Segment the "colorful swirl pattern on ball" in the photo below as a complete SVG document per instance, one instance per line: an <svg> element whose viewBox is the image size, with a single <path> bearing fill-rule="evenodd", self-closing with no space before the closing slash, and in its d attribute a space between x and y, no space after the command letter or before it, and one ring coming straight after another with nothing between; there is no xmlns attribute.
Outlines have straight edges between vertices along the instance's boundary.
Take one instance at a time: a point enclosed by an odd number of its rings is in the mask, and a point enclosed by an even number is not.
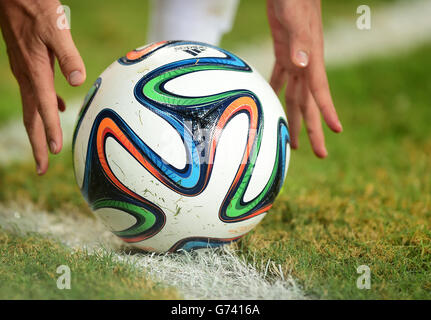
<svg viewBox="0 0 431 320"><path fill-rule="evenodd" d="M105 142L108 137L112 137L158 180L174 191L186 196L197 196L204 190L210 179L218 142L223 130L232 118L240 114L246 114L249 120L249 132L241 164L219 211L219 218L225 222L233 222L251 218L268 210L279 191L283 182L285 169L286 145L289 141L287 126L283 119L279 119L277 154L271 176L262 192L249 202L242 201L250 180L259 151L263 133L263 112L259 99L249 90L234 90L207 96L195 97L179 96L167 91L165 87L166 83L185 74L210 70L232 70L240 72L251 72L250 67L239 58L224 50L212 47L224 53L225 57L211 57L191 58L167 64L145 75L136 85L134 91L136 99L144 106L164 119L177 131L184 143L187 159L185 167L179 169L169 164L136 135L130 127L112 110L106 109L101 112L94 123L88 148L83 192L94 209L105 208L115 208L129 213L137 219L136 225L115 234L130 242L138 242L153 236L164 227L166 218L162 210L123 185L110 168L105 153ZM196 45L196 42L162 42L143 55L135 54L138 60L160 48L172 45ZM115 187L119 192L113 192L109 195L103 194L103 179ZM129 57L118 60L123 64L133 64L133 60ZM187 241L180 241L173 248L188 247ZM211 242L217 245L231 239L215 239ZM96 161L98 169L91 168ZM201 132L205 132L204 141ZM200 243L206 242L200 238Z"/></svg>
<svg viewBox="0 0 431 320"><path fill-rule="evenodd" d="M167 91L164 87L166 83L176 78L189 73L210 70L234 70L240 72L251 72L250 67L243 61L225 50L217 49L226 55L222 58L198 58L188 59L169 64L157 69L143 77L135 87L135 96L142 104L165 119L180 133L186 147L188 163L185 168L181 171L163 162L159 167L148 168L150 172L169 188L186 196L196 196L204 190L210 178L218 141L224 128L231 119L241 113L245 113L249 120L249 133L242 161L234 180L219 212L220 219L226 222L232 222L247 219L267 211L271 206L282 185L285 171L286 153L286 143L290 142L286 123L283 119L279 120L277 155L271 177L262 192L251 201L244 202L243 197L249 183L259 151L263 133L263 113L260 102L254 94L247 90L234 90L208 96L194 97L179 96ZM197 145L202 142L195 138L202 129L211 133L206 135L205 149L197 151ZM192 124L185 127L184 123ZM176 45L189 44L185 42ZM153 153L152 157L158 157Z"/></svg>
<svg viewBox="0 0 431 320"><path fill-rule="evenodd" d="M128 229L120 231L112 232L127 242L133 243L142 241L153 236L161 230L165 224L166 220L165 214L159 207L128 188L117 178L109 164L105 146L107 138L112 138L130 152L139 156L140 154L136 147L130 145L130 141L139 139L137 136L115 111L108 109L104 109L97 116L94 122L91 130L87 152L83 184L81 191L93 210L105 208L117 209L130 214L136 219L136 223Z"/></svg>

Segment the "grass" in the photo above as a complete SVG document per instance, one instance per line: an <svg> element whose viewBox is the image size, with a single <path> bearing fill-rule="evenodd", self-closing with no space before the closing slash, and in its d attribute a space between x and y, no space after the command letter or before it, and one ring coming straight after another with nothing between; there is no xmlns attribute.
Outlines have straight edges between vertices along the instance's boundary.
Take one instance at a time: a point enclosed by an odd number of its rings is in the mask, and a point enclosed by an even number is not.
<svg viewBox="0 0 431 320"><path fill-rule="evenodd" d="M425 66L429 65L430 45L409 54L384 60L375 60L342 69L329 70L329 77L338 110L344 125L344 133L337 135L327 132L327 140L330 156L325 162L313 157L304 134L301 138L302 146L299 151L293 152L287 181L283 192L262 224L240 242L241 254L264 262L269 259L282 265L301 281L307 292L322 298L337 299L385 298L390 299L431 298L431 180L426 173L431 171L431 139L428 134L431 115L427 97L431 84ZM75 184L71 170L70 150L55 158L47 177L37 178L32 164L13 164L0 170L0 178L9 186L0 191L0 198L4 203L28 199L43 209L74 208L80 211L88 212ZM368 265L372 273L372 290L358 290L356 286L356 268L363 264Z"/></svg>
<svg viewBox="0 0 431 320"><path fill-rule="evenodd" d="M134 299L179 299L175 289L163 287L159 284L150 280L140 271L130 264L117 262L108 254L90 254L85 251L77 251L73 252L56 241L43 238L38 234L18 235L4 232L0 228L0 299ZM57 273L57 268L62 265L69 266L71 274L70 290L66 289L61 290L57 288L58 278L65 272Z"/></svg>
<svg viewBox="0 0 431 320"><path fill-rule="evenodd" d="M0 180L4 186L9 187L0 189L0 202L18 202L16 203L30 202L36 205L36 207L52 212L57 210L65 212L73 212L83 214L90 215L90 210L83 200L78 187L74 181L73 165L70 146L57 156L51 156L50 161L50 168L47 173L43 178L38 178L35 173L34 165L32 162L14 163L5 167L0 167Z"/></svg>
<svg viewBox="0 0 431 320"><path fill-rule="evenodd" d="M431 169L431 139L429 135L429 120L431 116L427 94L431 88L431 82L426 70L430 63L427 57L431 52L431 47L427 46L407 55L389 59L375 60L352 67L329 71L333 94L345 129L341 135L327 134L330 157L324 161L314 159L309 150L301 150L293 154L284 193L278 199L273 209L254 233L250 234L242 243L243 254L250 256L255 253L263 260L271 259L291 269L296 277L301 279L307 291L323 298L348 298L431 299L431 180L428 174ZM368 265L372 273L372 290L358 290L356 286L356 268L363 264ZM302 149L308 149L306 137L302 135Z"/></svg>
<svg viewBox="0 0 431 320"><path fill-rule="evenodd" d="M339 136L326 131L329 159L322 161L313 157L304 132L301 137L301 149L293 152L286 185L271 211L259 226L238 243L240 254L250 260L273 261L282 265L285 272L291 272L311 295L327 299L431 299L431 180L428 174L431 170L431 140L429 132L431 81L429 77L431 44L409 53L384 59L376 59L352 66L328 70L333 96L345 130ZM118 264L106 257L91 256L84 252L74 255L56 242L33 235L19 236L0 231L0 297L11 298L67 298L128 297L123 288L132 287L130 297L151 297L145 288L153 288L153 284L145 279L142 289L126 279L140 277L133 269L121 265L119 275L113 271ZM87 64L90 83L116 57L143 42L145 28L142 16L147 5L145 1L134 0L118 6L111 1L78 2L64 1L72 7L72 32ZM36 177L33 162L11 164L0 168L0 184L0 202L4 204L29 201L37 208L53 212L59 210L77 214L90 214L73 179L71 155L69 149L58 156L52 156L49 173L43 178ZM268 35L264 15L253 14L264 9L263 1L243 1L234 28L235 32L225 37L224 46L228 48L242 42L255 41ZM14 81L7 69L7 62L2 55L0 59L0 93L2 97L0 109L0 124L19 115L19 98ZM65 261L82 271L100 278L91 291L84 290L86 277L69 292L54 290L56 274L50 267ZM324 1L324 11L349 16L356 12L357 1L329 1ZM356 268L364 264L371 268L371 290L356 289ZM59 79L57 86L66 97L83 95L88 88L70 89ZM173 293L156 288L153 297L172 297ZM14 288L9 295L1 284L6 282ZM38 259L27 259L33 255L38 251ZM249 24L249 17L254 15L257 19ZM113 294L115 286L119 287L118 295ZM115 10L117 20L110 20ZM16 258L17 270L12 271ZM324 22L330 24L330 16Z"/></svg>

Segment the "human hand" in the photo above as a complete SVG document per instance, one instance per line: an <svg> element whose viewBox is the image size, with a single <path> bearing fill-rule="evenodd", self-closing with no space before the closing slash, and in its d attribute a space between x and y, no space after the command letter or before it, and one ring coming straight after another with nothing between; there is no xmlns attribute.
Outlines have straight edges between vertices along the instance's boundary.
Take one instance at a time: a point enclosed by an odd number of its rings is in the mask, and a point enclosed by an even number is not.
<svg viewBox="0 0 431 320"><path fill-rule="evenodd" d="M327 156L323 131L320 116L320 112L331 130L335 132L342 132L342 127L337 115L331 96L324 63L323 36L320 0L267 0L267 13L274 43L275 56L276 60L272 74L270 83L274 90L278 93L287 82L285 94L286 107L291 137L291 147L296 150L299 146L298 138L301 127L301 120L303 117L313 151L318 157L323 158Z"/></svg>
<svg viewBox="0 0 431 320"><path fill-rule="evenodd" d="M57 0L45 0L41 1L29 0L0 0L0 25L7 48L11 69L19 84L23 108L23 120L32 148L38 174L41 175L45 173L48 167L48 145L51 153L56 154L61 151L63 142L58 110L65 111L64 101L56 94L54 83L54 64L56 58L63 73L70 85L79 86L85 81L86 73L84 64L75 46L70 33L69 29L60 29L57 25L58 14L56 9L62 4Z"/></svg>

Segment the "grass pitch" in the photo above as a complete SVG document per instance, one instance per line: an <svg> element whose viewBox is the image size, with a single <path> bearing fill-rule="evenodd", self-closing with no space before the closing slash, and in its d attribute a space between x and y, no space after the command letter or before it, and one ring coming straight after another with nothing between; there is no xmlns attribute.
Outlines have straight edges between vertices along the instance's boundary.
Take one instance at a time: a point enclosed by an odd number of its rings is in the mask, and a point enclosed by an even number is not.
<svg viewBox="0 0 431 320"><path fill-rule="evenodd" d="M17 235L0 229L0 299L162 299L178 299L179 296L174 288L167 288L149 279L132 265L124 262L118 262L109 254L91 254L82 250L72 252L70 249L53 240L43 238L38 234ZM60 276L65 273L60 269L57 274L57 268L63 265L69 266L71 274L71 283L70 290L58 289L57 282Z"/></svg>
<svg viewBox="0 0 431 320"><path fill-rule="evenodd" d="M273 208L260 225L237 244L240 255L257 266L265 267L267 260L281 265L284 273L293 275L312 297L331 299L431 299L431 180L428 174L431 170L431 139L429 132L431 80L429 76L431 44L411 52L385 59L377 59L351 66L327 70L335 103L345 130L339 136L326 131L329 158L322 161L313 156L304 132L301 138L301 149L292 153L287 181ZM16 235L4 230L0 232L0 298L174 298L179 296L174 291L161 288L131 267L105 257L91 256L84 252L75 254L54 240L48 240L36 235ZM36 177L33 162L15 163L0 167L0 200L2 204L31 202L35 207L52 212L67 212L78 215L90 214L74 182L70 149L65 149L60 156L51 157L51 168L44 178ZM77 22L75 32L89 70L89 84L112 60L114 47L114 55L122 55L118 48L130 48L143 41L124 36L127 28L117 21L104 34L103 30L84 32L85 26L94 26L89 13L80 26ZM100 280L91 283L95 287L87 291L85 274L70 297L60 290L52 291L56 266L65 262ZM19 116L19 99L18 94L3 56L0 60L2 76L0 81L1 105L1 123ZM361 290L356 287L357 269L361 265L367 265L371 271L371 290ZM95 19L101 23L117 9L110 1L107 5L95 13ZM95 49L90 39L108 39L113 31L119 42L115 45L102 42L103 50ZM259 8L260 3L244 0L242 6L252 13ZM119 19L126 19L134 10L124 9L118 13ZM59 80L59 89L67 95L76 95ZM227 48L233 43L235 32L224 40ZM137 288L129 279L139 279L143 286ZM238 29L246 19L239 15ZM347 10L332 3L334 10ZM129 18L134 27L141 23Z"/></svg>
<svg viewBox="0 0 431 320"><path fill-rule="evenodd" d="M430 64L431 45L406 55L388 60L377 60L329 72L333 93L345 130L340 136L327 132L327 140L330 157L323 161L313 157L304 133L301 139L301 150L293 152L287 180L282 193L261 225L244 238L238 245L243 256L262 265L269 259L283 266L284 272L290 272L303 284L307 293L323 298L417 298L422 299L431 298L431 227L431 185L429 175L431 168L431 139L428 134L431 112L426 97L431 85L426 69L418 66ZM75 209L84 214L89 213L75 185L71 167L70 150L66 150L60 157L52 157L52 165L47 176L39 178L35 175L33 163L13 164L0 169L0 180L8 186L0 191L0 198L3 203L27 200L48 211ZM359 290L356 286L356 267L367 264L371 270L371 290Z"/></svg>

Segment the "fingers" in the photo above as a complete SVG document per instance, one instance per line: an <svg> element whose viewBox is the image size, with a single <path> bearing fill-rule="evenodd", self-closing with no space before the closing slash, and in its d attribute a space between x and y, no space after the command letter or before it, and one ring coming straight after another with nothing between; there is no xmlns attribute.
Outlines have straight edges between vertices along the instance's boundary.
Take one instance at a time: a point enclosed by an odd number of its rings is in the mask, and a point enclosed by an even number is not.
<svg viewBox="0 0 431 320"><path fill-rule="evenodd" d="M65 29L54 32L52 36L44 42L51 48L59 62L60 69L70 85L74 86L78 86L84 83L86 76L86 72L84 63L74 43L69 30Z"/></svg>
<svg viewBox="0 0 431 320"><path fill-rule="evenodd" d="M288 34L290 51L290 60L296 67L301 68L306 68L309 64L309 54L312 49L312 45L311 34L309 28L307 28L305 24L301 22L298 27L295 25L290 27ZM290 24L296 24L294 22Z"/></svg>
<svg viewBox="0 0 431 320"><path fill-rule="evenodd" d="M64 112L66 108L66 106L64 101L58 94L57 97L57 101L58 109L60 112ZM55 67L55 57L51 50L49 55L51 67L54 73Z"/></svg>
<svg viewBox="0 0 431 320"><path fill-rule="evenodd" d="M280 64L276 62L274 65L270 81L270 84L274 91L275 91L278 95L281 90L287 79L287 73L284 69Z"/></svg>
<svg viewBox="0 0 431 320"><path fill-rule="evenodd" d="M313 23L310 24L311 31L315 36L313 43L312 51L310 53L310 65L306 69L306 75L309 87L316 103L321 112L323 117L329 128L335 132L342 132L342 126L337 115L331 95L325 67L324 56L323 29L322 23L320 1L318 1L313 16Z"/></svg>
<svg viewBox="0 0 431 320"><path fill-rule="evenodd" d="M289 55L289 59L284 58L284 67L287 67L289 72L299 72L289 67L291 64L300 70L306 70L307 78L311 92L322 114L325 121L334 132L342 132L342 127L337 115L331 96L324 63L323 40L320 1L274 1L273 7L278 20L283 28L280 37L287 38L287 42L283 42L279 39L279 43L286 47L285 52ZM281 62L283 58L278 57Z"/></svg>
<svg viewBox="0 0 431 320"><path fill-rule="evenodd" d="M325 145L325 143L320 114L320 112L310 91L304 75L289 75L285 94L286 106L286 110L288 118L292 149L299 149L299 136L301 129L301 120L304 119L305 125L313 151L318 158L325 158L328 154Z"/></svg>
<svg viewBox="0 0 431 320"><path fill-rule="evenodd" d="M45 130L44 125L38 111L37 101L34 97L30 83L22 82L20 85L20 89L23 107L23 115L24 125L26 129L32 149L34 158L36 163L36 170L39 175L43 175L48 169L48 150L46 142Z"/></svg>
<svg viewBox="0 0 431 320"><path fill-rule="evenodd" d="M58 17L55 10L61 3L57 0L50 1L19 1L18 5L2 6L2 13L0 17L1 28L6 44L12 70L19 83L23 102L24 123L31 143L39 174L43 174L48 168L48 149L55 154L61 151L63 140L58 111L65 111L65 103L56 93L54 86L54 59L58 57L60 68L68 81L73 87L82 84L85 80L86 74L84 64L74 44L69 30L60 30L55 23Z"/></svg>
<svg viewBox="0 0 431 320"><path fill-rule="evenodd" d="M38 111L45 128L46 141L47 140L51 153L56 154L60 152L62 147L62 133L58 111L58 101L54 86L54 73L48 58L50 53L46 50L46 58L35 59L34 64L29 67L30 79L33 92L35 99L38 103Z"/></svg>
<svg viewBox="0 0 431 320"><path fill-rule="evenodd" d="M316 57L317 61L313 61L313 63L307 71L307 76L310 90L320 110L325 121L331 130L335 132L342 132L342 126L340 122L332 100L324 64L323 59Z"/></svg>
<svg viewBox="0 0 431 320"><path fill-rule="evenodd" d="M299 83L299 78L293 75L289 75L286 89L285 93L286 111L288 119L289 129L291 139L290 144L291 148L296 149L299 147L299 135L301 128L301 112L298 103Z"/></svg>
<svg viewBox="0 0 431 320"><path fill-rule="evenodd" d="M66 110L66 106L64 101L61 97L57 95L57 99L58 109L59 111L64 112Z"/></svg>
<svg viewBox="0 0 431 320"><path fill-rule="evenodd" d="M341 132L342 128L332 100L323 57L323 36L320 0L297 1L291 0L268 0L268 18L274 43L274 51L276 60L271 79L271 85L277 93L283 85L287 73L288 77L285 98L291 136L291 146L294 150L299 147L298 138L300 130L301 121L303 117L314 153L319 157L327 156L321 120L321 115L331 130L335 132Z"/></svg>
<svg viewBox="0 0 431 320"><path fill-rule="evenodd" d="M283 32L286 38L289 48L289 59L293 65L299 68L304 68L308 66L309 62L309 56L313 43L313 38L310 26L308 22L308 15L315 8L311 8L316 5L311 1L275 1L273 6L275 10L275 14L283 29Z"/></svg>
<svg viewBox="0 0 431 320"><path fill-rule="evenodd" d="M34 158L36 163L36 171L39 176L45 174L48 168L48 148L46 142L45 130L44 125L40 116L37 110L32 110L28 108L24 111L24 120L26 129L32 149Z"/></svg>
<svg viewBox="0 0 431 320"><path fill-rule="evenodd" d="M325 158L328 154L325 145L324 135L321 121L320 112L310 91L306 82L302 80L301 84L301 90L299 106L302 114L307 132L313 151L317 157L321 158Z"/></svg>

